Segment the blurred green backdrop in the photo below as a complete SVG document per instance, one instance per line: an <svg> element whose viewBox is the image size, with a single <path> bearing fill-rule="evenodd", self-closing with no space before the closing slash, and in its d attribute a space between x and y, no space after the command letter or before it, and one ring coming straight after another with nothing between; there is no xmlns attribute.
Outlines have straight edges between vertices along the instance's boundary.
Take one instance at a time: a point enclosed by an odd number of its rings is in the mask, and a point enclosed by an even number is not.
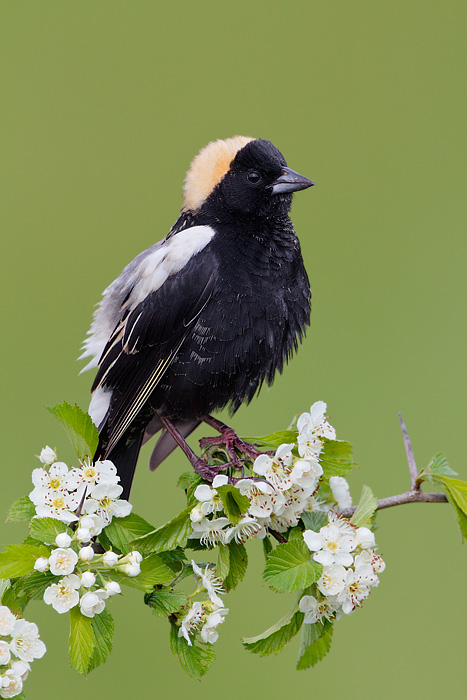
<svg viewBox="0 0 467 700"><path fill-rule="evenodd" d="M465 480L467 474L465 455L465 252L466 2L415 0L384 2L235 2L77 1L3 2L0 6L2 85L2 321L4 357L2 363L2 477L0 512L28 490L37 452L48 442L71 460L66 437L42 407L65 400L87 406L91 375L79 376L75 359L102 290L137 253L165 235L179 211L183 176L193 155L210 140L240 134L270 138L284 153L291 167L314 179L319 186L296 197L293 213L313 287L312 327L296 359L268 392L235 416L239 432L260 434L285 427L296 412L307 410L313 400L324 399L339 436L353 442L361 469L350 478L355 499L365 481L380 497L405 491L409 482L396 411L403 412L420 466L441 450ZM288 608L290 601L267 590L260 582L261 546L250 545L252 564L245 584L227 598L231 613L220 634L217 663L200 684L185 676L168 650L168 628L143 607L136 591L111 606L117 622L114 655L85 681L66 666L66 621L38 602L27 612L40 626L50 653L36 664L25 688L28 698L149 696L246 698L294 696L438 698L443 691L460 698L465 692L466 554L449 507L424 504L384 511L378 516L378 542L388 565L380 586L361 610L337 624L332 653L312 671L295 672L296 643L277 658L261 659L241 649L240 636L260 633ZM174 483L187 464L177 453L154 475L147 471L148 450L141 457L132 499L136 511L158 525L180 510L184 499ZM23 534L19 526L4 525L0 541L18 541Z"/></svg>

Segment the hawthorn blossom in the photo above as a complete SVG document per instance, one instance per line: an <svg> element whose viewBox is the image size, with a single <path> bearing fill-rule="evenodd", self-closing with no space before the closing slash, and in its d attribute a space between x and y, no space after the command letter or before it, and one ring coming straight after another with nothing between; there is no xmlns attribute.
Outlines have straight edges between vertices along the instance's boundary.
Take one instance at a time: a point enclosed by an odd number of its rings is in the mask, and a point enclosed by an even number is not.
<svg viewBox="0 0 467 700"><path fill-rule="evenodd" d="M341 564L334 564L329 566L324 566L322 574L320 578L317 582L317 586L321 593L326 596L332 596L337 595L342 592L345 582L346 572L347 570Z"/></svg>
<svg viewBox="0 0 467 700"><path fill-rule="evenodd" d="M57 461L57 456L55 452L51 447L47 445L46 447L42 449L39 458L42 463L46 465L51 465Z"/></svg>
<svg viewBox="0 0 467 700"><path fill-rule="evenodd" d="M338 476L331 476L329 482L333 497L337 504L338 510L344 510L352 506L352 499L350 492L349 485L345 478Z"/></svg>
<svg viewBox="0 0 467 700"><path fill-rule="evenodd" d="M79 576L72 574L63 578L57 583L51 584L45 591L43 597L45 603L52 606L60 615L67 612L78 604L79 600L79 595L78 590L82 584Z"/></svg>
<svg viewBox="0 0 467 700"><path fill-rule="evenodd" d="M94 463L88 460L82 462L82 466L71 470L68 477L68 488L71 490L77 489L81 491L81 496L86 486L90 490L98 484L117 484L120 480L115 466L110 460L98 461Z"/></svg>
<svg viewBox="0 0 467 700"><path fill-rule="evenodd" d="M55 462L50 467L49 472L42 468L37 468L32 471L32 482L35 487L29 496L32 502L36 504L43 501L45 496L50 492L64 491L68 491L68 478L69 470L67 465L63 462Z"/></svg>
<svg viewBox="0 0 467 700"><path fill-rule="evenodd" d="M119 558L118 554L112 551L106 551L103 556L103 562L106 566L110 567L114 567L118 562Z"/></svg>
<svg viewBox="0 0 467 700"><path fill-rule="evenodd" d="M5 673L3 676L0 676L0 697L5 698L12 698L21 693L23 686L23 682L21 678L14 670L10 668Z"/></svg>
<svg viewBox="0 0 467 700"><path fill-rule="evenodd" d="M5 665L6 665L10 662L11 654L10 647L9 643L8 643L4 641L0 641L0 666Z"/></svg>
<svg viewBox="0 0 467 700"><path fill-rule="evenodd" d="M330 620L334 618L339 606L335 600L331 596L324 599L318 600L313 596L309 595L305 595L300 599L299 606L299 610L305 614L304 620L304 624L313 624L317 622L323 622L324 619Z"/></svg>
<svg viewBox="0 0 467 700"><path fill-rule="evenodd" d="M351 534L343 533L337 525L331 523L321 528L319 533L307 529L303 534L303 538L309 549L314 552L313 557L314 560L326 566L336 563L348 566L353 563L353 557L350 553L356 548L357 544L355 537Z"/></svg>
<svg viewBox="0 0 467 700"><path fill-rule="evenodd" d="M52 574L62 576L70 574L74 571L75 567L78 562L78 556L74 550L70 548L58 548L54 550L49 558L49 566Z"/></svg>
<svg viewBox="0 0 467 700"><path fill-rule="evenodd" d="M272 512L284 504L285 500L280 492L275 491L271 485L262 481L256 481L246 478L237 482L236 486L240 491L242 495L247 496L250 501L250 506L247 512L252 517L264 518L270 516Z"/></svg>
<svg viewBox="0 0 467 700"><path fill-rule="evenodd" d="M59 533L55 539L55 542L59 548L69 548L72 541L72 537L65 532L61 532L63 533Z"/></svg>
<svg viewBox="0 0 467 700"><path fill-rule="evenodd" d="M379 582L378 577L374 574L373 569L369 566L359 566L356 570L350 569L347 570L343 588L337 598L342 607L343 614L349 614L367 598L370 592L370 586L375 585Z"/></svg>
<svg viewBox="0 0 467 700"><path fill-rule="evenodd" d="M109 525L113 517L124 517L130 514L133 506L127 501L119 498L123 490L122 486L115 483L100 483L93 487L90 493L90 497L85 500L84 505L84 510L86 515L97 515L102 519L104 526Z"/></svg>
<svg viewBox="0 0 467 700"><path fill-rule="evenodd" d="M189 635L197 632L201 624L203 617L203 609L200 602L194 602L192 606L181 622L178 634L179 637L184 637L189 645L193 646Z"/></svg>
<svg viewBox="0 0 467 700"><path fill-rule="evenodd" d="M121 593L121 588L119 584L117 582L113 581L108 581L105 585L105 590L108 594L109 596L113 596Z"/></svg>
<svg viewBox="0 0 467 700"><path fill-rule="evenodd" d="M109 598L109 593L103 589L98 589L95 591L85 593L80 600L80 610L83 615L91 618L103 611L105 607L105 599Z"/></svg>
<svg viewBox="0 0 467 700"><path fill-rule="evenodd" d="M200 539L200 543L204 546L214 546L219 542L223 544L225 543L226 532L224 528L231 524L228 518L223 517L210 520L204 517L202 521L192 523L193 532L192 532L191 537L195 539Z"/></svg>
<svg viewBox="0 0 467 700"><path fill-rule="evenodd" d="M290 477L293 460L292 450L295 445L293 444L282 444L277 448L274 458L264 453L259 455L255 460L253 467L253 471L263 477L277 490L282 491L289 489L293 483Z"/></svg>
<svg viewBox="0 0 467 700"><path fill-rule="evenodd" d="M213 603L221 608L223 607L223 602L218 593L224 593L223 582L218 578L214 569L207 564L203 571L192 559L191 563L194 574L201 579L203 587L205 588L212 603Z"/></svg>
<svg viewBox="0 0 467 700"><path fill-rule="evenodd" d="M82 586L86 588L90 588L95 584L96 580L96 576L93 572L89 571L85 571L81 576L81 580L80 581Z"/></svg>
<svg viewBox="0 0 467 700"><path fill-rule="evenodd" d="M317 458L321 452L323 445L322 437L332 440L336 440L336 434L334 429L325 418L325 414L327 406L323 401L317 401L310 407L310 412L301 414L297 421L298 437L298 450L301 457L310 458Z"/></svg>
<svg viewBox="0 0 467 700"><path fill-rule="evenodd" d="M0 636L6 636L11 634L14 628L16 622L16 618L7 606L0 605Z"/></svg>
<svg viewBox="0 0 467 700"><path fill-rule="evenodd" d="M66 524L70 524L78 519L74 512L79 506L80 499L77 493L70 493L64 490L52 491L48 491L44 489L42 494L34 494L34 490L30 495L30 498L36 506L36 515L39 517L51 517L60 520ZM38 502L36 504L35 498Z"/></svg>
<svg viewBox="0 0 467 700"><path fill-rule="evenodd" d="M23 619L18 619L11 634L12 638L10 647L12 652L21 660L27 662L31 662L36 658L40 658L45 654L46 650L45 644L40 640L37 624L28 622Z"/></svg>
<svg viewBox="0 0 467 700"><path fill-rule="evenodd" d="M241 519L237 524L227 530L225 536L225 543L228 544L234 540L237 544L242 544L247 540L254 536L256 536L261 539L267 534L262 524L252 517L246 516Z"/></svg>
<svg viewBox="0 0 467 700"><path fill-rule="evenodd" d="M225 621L225 617L229 611L227 608L221 608L214 611L210 614L201 630L201 638L206 643L214 644L217 640L219 636L216 628Z"/></svg>
<svg viewBox="0 0 467 700"><path fill-rule="evenodd" d="M201 514L205 516L223 509L223 504L216 488L228 484L228 477L225 475L217 475L212 482L212 487L207 484L202 484L197 487L194 493L196 499L202 503L198 508Z"/></svg>
<svg viewBox="0 0 467 700"><path fill-rule="evenodd" d="M359 527L356 531L355 536L359 546L363 549L370 549L375 546L375 537L373 532L369 528L365 527Z"/></svg>

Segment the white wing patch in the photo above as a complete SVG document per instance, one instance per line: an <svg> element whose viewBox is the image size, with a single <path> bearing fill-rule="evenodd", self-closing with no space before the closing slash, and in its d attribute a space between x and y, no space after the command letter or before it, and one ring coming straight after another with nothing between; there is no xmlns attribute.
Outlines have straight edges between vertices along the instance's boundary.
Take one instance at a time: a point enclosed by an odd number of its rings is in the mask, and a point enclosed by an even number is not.
<svg viewBox="0 0 467 700"><path fill-rule="evenodd" d="M93 422L97 428L102 424L109 408L112 395L112 391L100 387L95 390L92 396L89 408L89 414Z"/></svg>
<svg viewBox="0 0 467 700"><path fill-rule="evenodd" d="M184 230L156 244L139 255L125 268L121 274L103 293L103 297L94 315L94 319L83 345L83 352L79 359L91 357L91 361L83 368L82 372L98 366L99 360L116 327L121 321L124 311L131 311L152 292L157 291L171 275L176 274L188 263L191 258L202 250L214 236L215 232L210 226L195 226Z"/></svg>

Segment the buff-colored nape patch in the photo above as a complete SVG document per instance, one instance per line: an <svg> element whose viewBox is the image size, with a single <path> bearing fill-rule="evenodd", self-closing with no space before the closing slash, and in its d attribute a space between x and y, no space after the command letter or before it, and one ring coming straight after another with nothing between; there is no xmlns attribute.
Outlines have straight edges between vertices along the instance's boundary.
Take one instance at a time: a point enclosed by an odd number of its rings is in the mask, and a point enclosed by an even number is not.
<svg viewBox="0 0 467 700"><path fill-rule="evenodd" d="M238 151L254 139L250 137L237 136L228 139L213 141L203 148L193 160L185 178L183 211L195 211L200 207L227 172Z"/></svg>

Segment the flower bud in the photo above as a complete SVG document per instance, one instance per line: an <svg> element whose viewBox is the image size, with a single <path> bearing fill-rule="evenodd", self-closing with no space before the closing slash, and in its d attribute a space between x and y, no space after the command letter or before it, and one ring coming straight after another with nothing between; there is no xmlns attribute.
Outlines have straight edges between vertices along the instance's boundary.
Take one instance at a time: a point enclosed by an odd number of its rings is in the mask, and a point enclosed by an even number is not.
<svg viewBox="0 0 467 700"><path fill-rule="evenodd" d="M42 557L40 557L35 561L34 568L37 571L42 573L48 571L49 567L49 563L48 558Z"/></svg>
<svg viewBox="0 0 467 700"><path fill-rule="evenodd" d="M129 553L129 560L131 564L139 564L142 562L143 558L141 554L137 551L136 550Z"/></svg>
<svg viewBox="0 0 467 700"><path fill-rule="evenodd" d="M126 564L121 565L117 567L117 570L122 572L126 574L126 575L130 577L134 577L140 574L141 570L140 565L138 564L124 563Z"/></svg>
<svg viewBox="0 0 467 700"><path fill-rule="evenodd" d="M103 556L103 563L107 566L112 567L116 565L118 561L119 558L117 554L112 551L107 551Z"/></svg>
<svg viewBox="0 0 467 700"><path fill-rule="evenodd" d="M59 548L68 548L72 541L72 539L67 533L63 532L59 534L58 534L56 538L55 537L55 542Z"/></svg>
<svg viewBox="0 0 467 700"><path fill-rule="evenodd" d="M88 528L81 527L77 529L76 534L77 539L81 542L88 542L92 539L91 538L90 532Z"/></svg>
<svg viewBox="0 0 467 700"><path fill-rule="evenodd" d="M81 576L81 582L82 586L88 588L92 587L95 583L96 579L96 577L94 573L90 571L85 571Z"/></svg>
<svg viewBox="0 0 467 700"><path fill-rule="evenodd" d="M94 558L94 554L95 554L92 546L88 545L89 546L82 547L79 552L79 556L80 560L86 562L90 561Z"/></svg>
<svg viewBox="0 0 467 700"><path fill-rule="evenodd" d="M109 581L109 582L105 584L105 589L107 593L111 596L116 595L121 593L121 588L119 584L117 582L113 581Z"/></svg>
<svg viewBox="0 0 467 700"><path fill-rule="evenodd" d="M46 465L50 465L57 461L57 456L52 448L48 446L42 449L39 458L42 463Z"/></svg>

